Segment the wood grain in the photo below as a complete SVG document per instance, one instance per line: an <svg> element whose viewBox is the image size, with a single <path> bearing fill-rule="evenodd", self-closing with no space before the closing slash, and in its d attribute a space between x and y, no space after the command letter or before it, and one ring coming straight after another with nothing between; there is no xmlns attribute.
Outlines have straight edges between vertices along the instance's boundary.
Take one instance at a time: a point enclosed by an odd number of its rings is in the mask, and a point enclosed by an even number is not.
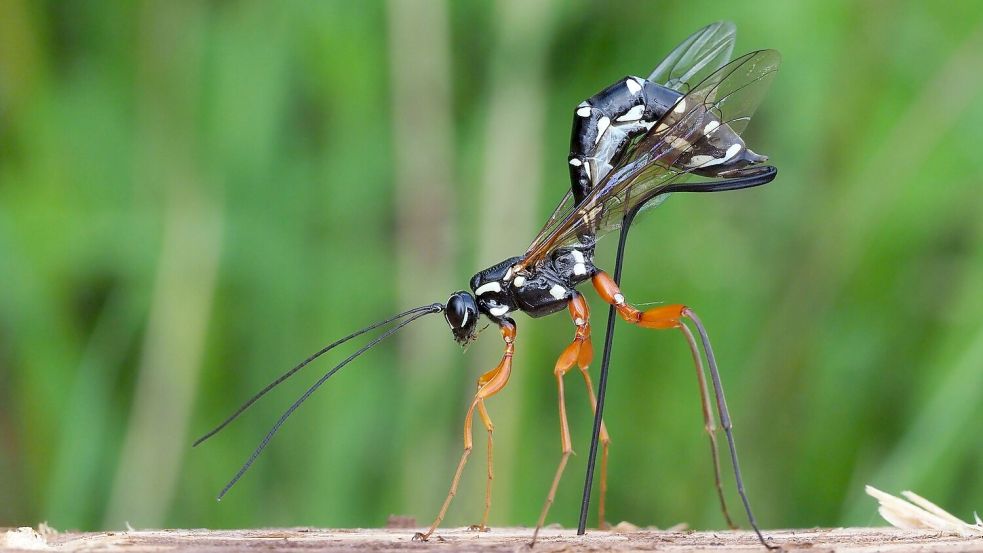
<svg viewBox="0 0 983 553"><path fill-rule="evenodd" d="M360 550L383 551L527 551L531 528L503 528L480 534L463 528L442 530L426 543L412 541L413 529L356 529L330 530L307 528L224 530L168 530L80 533L69 532L37 534L31 529L12 530L0 532L0 551L29 548L33 550L114 552L141 551L196 551L219 552L240 550L285 551L345 551ZM602 551L764 551L751 532L678 532L641 529L623 533L591 531L585 536L577 537L574 530L546 528L534 550L544 552L579 550ZM781 530L765 533L773 542L788 551L805 550L812 552L906 552L921 551L958 552L983 551L983 539L970 539L906 531L890 528L849 528L836 529Z"/></svg>

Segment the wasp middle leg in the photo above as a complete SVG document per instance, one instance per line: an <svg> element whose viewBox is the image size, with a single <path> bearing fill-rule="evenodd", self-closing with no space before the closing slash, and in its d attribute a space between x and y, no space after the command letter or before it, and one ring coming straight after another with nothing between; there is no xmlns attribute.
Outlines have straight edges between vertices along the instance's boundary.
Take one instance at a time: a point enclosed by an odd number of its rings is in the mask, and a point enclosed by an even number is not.
<svg viewBox="0 0 983 553"><path fill-rule="evenodd" d="M588 369L593 357L593 346L590 339L589 308L581 295L570 302L571 316L579 328L582 320L585 328L586 338L583 342L576 360L587 390L592 413L596 414L597 408L597 400L590 374ZM598 510L598 527L603 530L607 529L606 511L607 472L610 442L610 436L602 419L599 438L602 445ZM568 348L569 350L577 343L576 339ZM567 361L572 363L573 359L568 357Z"/></svg>
<svg viewBox="0 0 983 553"><path fill-rule="evenodd" d="M565 391L563 379L567 372L576 364L580 369L586 384L592 408L596 410L596 399L587 369L593 357L593 348L590 336L589 309L583 296L576 292L568 303L569 313L576 326L575 338L558 357L554 370L554 374L557 380L561 435L561 459L532 538L532 544L534 544L543 525L549 510L555 498L555 494L569 458L573 451L565 404ZM603 445L600 520L604 525L604 493L606 489L606 462L610 440L605 426L602 421L601 440Z"/></svg>
<svg viewBox="0 0 983 553"><path fill-rule="evenodd" d="M473 437L472 432L474 411L476 407L489 433L489 481L486 490L486 506L482 527L486 525L490 500L491 462L491 434L493 427L484 407L484 400L496 394L504 388L510 378L516 331L515 323L510 319L503 318L499 323L505 345L505 351L499 364L479 379L479 387L467 412L464 425L464 450L453 478L449 492L435 520L426 532L415 534L413 540L426 541L441 523L457 491L460 479L473 447Z"/></svg>

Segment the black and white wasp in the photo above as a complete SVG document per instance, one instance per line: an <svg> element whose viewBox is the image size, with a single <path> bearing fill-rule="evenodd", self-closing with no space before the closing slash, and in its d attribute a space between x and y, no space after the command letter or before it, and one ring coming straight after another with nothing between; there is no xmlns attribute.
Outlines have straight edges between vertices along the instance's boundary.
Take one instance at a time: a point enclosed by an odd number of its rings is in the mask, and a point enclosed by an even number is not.
<svg viewBox="0 0 983 553"><path fill-rule="evenodd" d="M575 107L569 164L571 187L523 256L511 257L473 275L469 290L453 293L446 304L435 303L411 309L358 331L323 348L264 388L195 445L214 435L266 393L324 353L349 340L376 329L387 329L326 373L286 410L243 466L219 494L220 498L239 480L291 413L340 368L414 320L442 311L456 341L464 346L477 338L481 316L498 326L504 343L504 354L498 365L481 376L465 417L464 450L445 500L431 527L415 537L426 541L439 526L451 502L472 449L472 429L475 412L488 431L489 466L484 515L476 529L485 531L491 502L492 422L484 402L505 388L511 372L517 329L513 315L521 311L534 318L569 310L576 336L560 355L553 370L558 390L562 448L560 460L533 536L533 543L544 523L572 449L564 398L564 375L575 366L579 368L597 416L591 458L593 462L598 434L602 447L601 467L600 522L604 525L604 497L609 438L600 417L614 312L631 324L651 329L680 329L690 346L700 386L703 413L712 451L718 494L729 525L721 484L713 413L699 345L688 324L695 326L710 370L719 417L727 438L739 493L750 523L762 543L769 547L754 520L739 471L729 415L709 338L698 316L682 304L664 305L642 311L632 306L618 286L625 241L632 220L640 210L661 204L672 192L710 192L746 188L771 182L778 171L746 146L741 136L779 67L780 55L774 50L757 50L730 60L737 32L731 22L717 22L698 31L677 46L647 78L628 75ZM599 397L595 396L588 368L593 356L588 306L577 287L589 281L603 300L611 305ZM620 228L621 235L614 279L594 264L594 250L600 236ZM692 175L711 179L690 183Z"/></svg>

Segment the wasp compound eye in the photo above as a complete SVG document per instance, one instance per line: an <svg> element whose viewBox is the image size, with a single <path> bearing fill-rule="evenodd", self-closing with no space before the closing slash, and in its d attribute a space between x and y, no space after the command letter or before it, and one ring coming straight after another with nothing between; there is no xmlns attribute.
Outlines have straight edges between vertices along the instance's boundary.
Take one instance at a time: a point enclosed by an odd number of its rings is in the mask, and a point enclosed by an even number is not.
<svg viewBox="0 0 983 553"><path fill-rule="evenodd" d="M479 315L478 308L475 299L469 292L460 291L453 294L448 300L445 311L445 317L457 342L462 345L466 345L476 337L477 320Z"/></svg>

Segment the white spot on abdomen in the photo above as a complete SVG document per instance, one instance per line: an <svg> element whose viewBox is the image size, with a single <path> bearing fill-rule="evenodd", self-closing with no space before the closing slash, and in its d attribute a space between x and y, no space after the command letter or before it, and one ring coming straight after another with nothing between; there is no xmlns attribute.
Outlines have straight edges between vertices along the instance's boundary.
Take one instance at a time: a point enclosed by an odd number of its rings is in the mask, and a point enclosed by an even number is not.
<svg viewBox="0 0 983 553"><path fill-rule="evenodd" d="M625 83L630 93L634 95L641 91L641 85L635 80L631 78L626 79Z"/></svg>
<svg viewBox="0 0 983 553"><path fill-rule="evenodd" d="M610 120L607 116L603 116L598 120L597 125L597 134L595 138L595 144L599 141L602 136L609 126L610 124Z"/></svg>
<svg viewBox="0 0 983 553"><path fill-rule="evenodd" d="M722 163L725 163L734 157L739 153L742 148L742 144L736 143L729 147L724 158L723 159Z"/></svg>
<svg viewBox="0 0 983 553"><path fill-rule="evenodd" d="M646 106L638 105L633 107L624 114L616 119L616 121L634 121L640 119L644 112Z"/></svg>
<svg viewBox="0 0 983 553"><path fill-rule="evenodd" d="M578 158L573 158L568 161L571 166L578 167L582 165L582 161Z"/></svg>
<svg viewBox="0 0 983 553"><path fill-rule="evenodd" d="M589 106L579 108L576 112L578 116L583 117L590 117L591 113L591 107Z"/></svg>
<svg viewBox="0 0 983 553"><path fill-rule="evenodd" d="M521 275L519 275L514 278L513 283L515 287L519 288L523 286L526 282L526 278Z"/></svg>
<svg viewBox="0 0 983 553"><path fill-rule="evenodd" d="M509 306L499 306L489 309L489 313L494 316L498 317L504 315L509 311Z"/></svg>
<svg viewBox="0 0 983 553"><path fill-rule="evenodd" d="M704 135L708 136L719 127L720 124L716 121L712 120L705 126L704 131Z"/></svg>

